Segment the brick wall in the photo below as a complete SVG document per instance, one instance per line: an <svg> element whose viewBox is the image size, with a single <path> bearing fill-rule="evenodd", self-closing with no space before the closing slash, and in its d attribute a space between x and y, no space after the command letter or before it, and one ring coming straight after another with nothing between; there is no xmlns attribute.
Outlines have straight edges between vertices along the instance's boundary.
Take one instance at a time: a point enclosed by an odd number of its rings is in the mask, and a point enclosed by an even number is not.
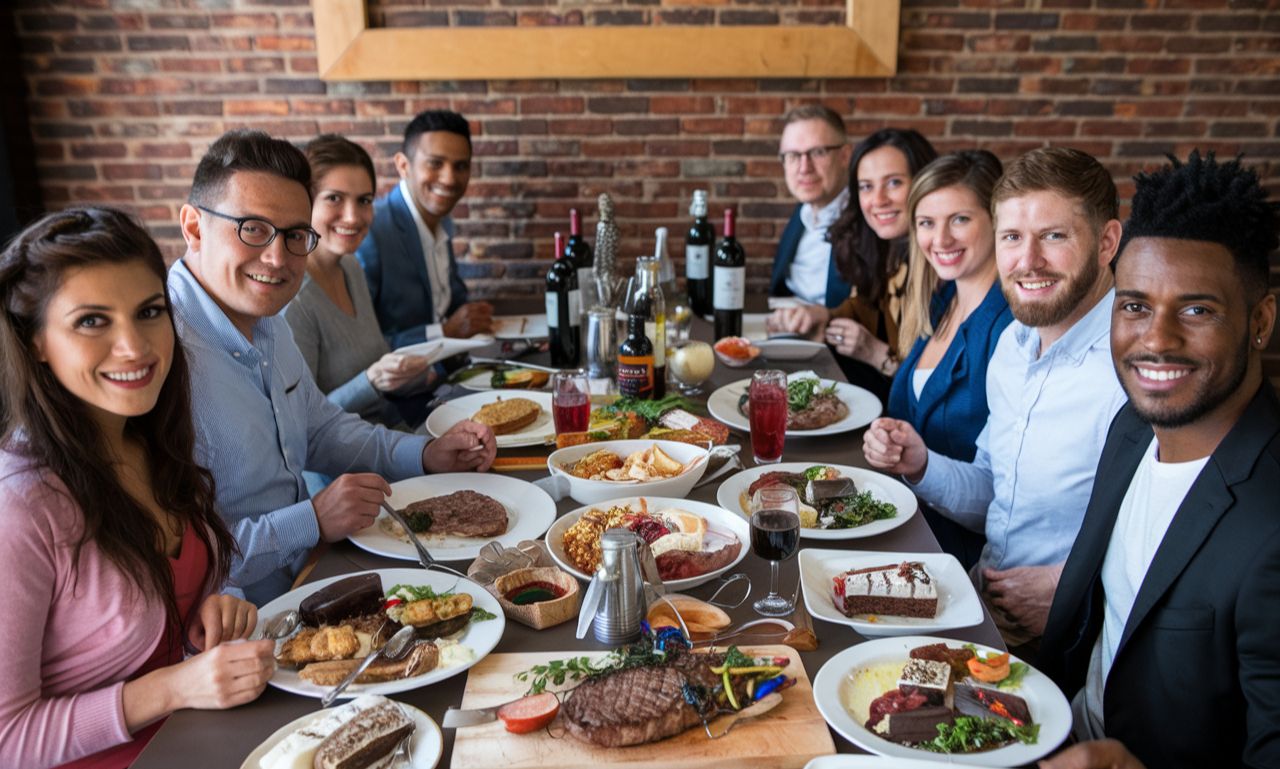
<svg viewBox="0 0 1280 769"><path fill-rule="evenodd" d="M310 8L305 0L192 0L158 3L133 0L17 0L13 12L29 99L39 185L46 207L95 200L131 207L141 215L172 258L181 251L175 220L198 155L223 129L249 125L301 142L321 131L342 132L368 146L378 163L383 189L395 180L390 159L407 118L422 108L451 107L473 120L477 161L469 194L458 210L465 276L481 295L538 292L555 229L567 228L567 209L582 206L593 229L595 195L608 190L618 203L626 259L649 250L655 226L683 228L691 189L709 187L715 210L736 204L756 286L764 280L777 236L791 207L775 155L780 114L798 102L820 99L844 114L856 136L887 124L915 127L945 150L982 145L1006 159L1045 142L1075 145L1103 159L1127 196L1132 172L1195 146L1248 155L1280 198L1280 2L1270 0L904 0L899 76L890 79L786 80L543 81L327 84L318 80ZM610 5L548 7L545 0L377 0L369 8L375 22L390 24L768 23L770 19L839 24L843 4L820 0L784 0L772 8L754 0L690 1L688 9L642 0Z"/></svg>

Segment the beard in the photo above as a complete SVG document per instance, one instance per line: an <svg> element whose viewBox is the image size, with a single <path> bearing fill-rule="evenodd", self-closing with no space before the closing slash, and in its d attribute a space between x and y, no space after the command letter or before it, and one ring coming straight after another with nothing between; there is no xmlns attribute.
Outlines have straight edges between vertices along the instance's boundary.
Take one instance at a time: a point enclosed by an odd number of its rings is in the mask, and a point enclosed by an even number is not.
<svg viewBox="0 0 1280 769"><path fill-rule="evenodd" d="M1096 258L1089 258L1078 273L1069 276L1052 273L1035 273L1034 277L1059 280L1060 285L1056 296L1044 301L1027 301L1018 296L1016 282L1030 274L1026 273L1014 274L1001 281L1002 290L1013 315L1018 321L1029 327L1039 327L1052 326L1066 320L1095 287L1101 268ZM1097 253L1095 246L1089 253Z"/></svg>
<svg viewBox="0 0 1280 769"><path fill-rule="evenodd" d="M1190 402L1181 406L1165 402L1164 395L1131 391L1125 374L1119 376L1120 382L1136 412L1144 421L1157 428L1170 429L1182 427L1194 423L1219 406L1238 391L1247 374L1249 359L1249 340L1246 334L1220 384L1216 386L1211 382L1203 382L1193 394ZM1124 364L1129 376L1138 376L1133 370L1133 365L1139 363L1170 363L1182 365L1196 365L1194 361L1173 357L1159 357L1147 355L1137 355L1125 359Z"/></svg>

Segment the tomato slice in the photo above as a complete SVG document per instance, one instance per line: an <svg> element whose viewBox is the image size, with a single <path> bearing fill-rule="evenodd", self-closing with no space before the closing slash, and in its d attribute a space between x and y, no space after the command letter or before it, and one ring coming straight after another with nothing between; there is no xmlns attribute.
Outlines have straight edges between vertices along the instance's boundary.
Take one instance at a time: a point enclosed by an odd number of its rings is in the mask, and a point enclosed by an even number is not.
<svg viewBox="0 0 1280 769"><path fill-rule="evenodd" d="M502 706L496 714L509 732L520 734L532 732L543 728L553 721L559 710L560 704L557 696L549 691L529 696Z"/></svg>

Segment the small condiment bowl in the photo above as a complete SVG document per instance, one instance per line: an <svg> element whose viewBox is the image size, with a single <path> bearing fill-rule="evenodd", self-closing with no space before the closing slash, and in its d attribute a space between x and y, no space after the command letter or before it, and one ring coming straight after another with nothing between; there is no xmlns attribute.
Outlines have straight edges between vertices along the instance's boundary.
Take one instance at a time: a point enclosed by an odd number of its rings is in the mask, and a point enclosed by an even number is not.
<svg viewBox="0 0 1280 769"><path fill-rule="evenodd" d="M741 368L746 366L753 362L760 354L760 348L748 342L744 338L727 337L718 341L713 347L716 358L725 365L732 368ZM749 354L745 357L733 357L722 352L719 348L722 343L728 339L742 339L743 342L747 342L747 350Z"/></svg>
<svg viewBox="0 0 1280 769"><path fill-rule="evenodd" d="M497 598L507 617L534 629L543 629L557 625L577 616L580 597L578 581L572 576L556 567L534 567L518 569L497 578L487 589ZM520 605L507 599L505 594L523 586L540 582L549 583L563 590L563 595L549 600Z"/></svg>

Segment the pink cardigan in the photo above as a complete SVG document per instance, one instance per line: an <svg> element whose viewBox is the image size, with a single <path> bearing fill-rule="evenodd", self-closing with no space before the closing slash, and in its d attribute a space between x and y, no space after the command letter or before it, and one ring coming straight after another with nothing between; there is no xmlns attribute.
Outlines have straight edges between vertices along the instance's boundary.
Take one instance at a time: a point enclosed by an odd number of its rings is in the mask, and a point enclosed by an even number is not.
<svg viewBox="0 0 1280 769"><path fill-rule="evenodd" d="M167 622L162 604L143 600L131 582L89 542L81 550L78 573L72 574L74 544L80 536L80 514L59 479L32 466L29 459L0 450L0 562L4 569L0 592L0 765L31 769L61 764L132 740L123 716L122 685L145 663L163 635Z"/></svg>

